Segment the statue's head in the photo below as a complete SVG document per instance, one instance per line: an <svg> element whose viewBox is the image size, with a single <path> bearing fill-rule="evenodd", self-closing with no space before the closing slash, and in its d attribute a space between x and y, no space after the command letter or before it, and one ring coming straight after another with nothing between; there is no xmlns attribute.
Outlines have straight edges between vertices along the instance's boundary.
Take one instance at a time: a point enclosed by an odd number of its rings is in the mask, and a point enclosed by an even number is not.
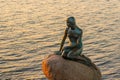
<svg viewBox="0 0 120 80"><path fill-rule="evenodd" d="M73 28L74 28L76 24L75 19L74 17L68 17L67 20L67 26Z"/></svg>

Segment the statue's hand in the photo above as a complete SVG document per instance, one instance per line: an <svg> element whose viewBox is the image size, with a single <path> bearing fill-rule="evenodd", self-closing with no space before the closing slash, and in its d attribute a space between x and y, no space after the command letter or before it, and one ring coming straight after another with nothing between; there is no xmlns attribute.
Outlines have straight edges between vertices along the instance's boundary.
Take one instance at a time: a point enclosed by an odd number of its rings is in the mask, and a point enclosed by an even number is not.
<svg viewBox="0 0 120 80"><path fill-rule="evenodd" d="M70 28L66 28L65 31L66 35L67 33L69 29Z"/></svg>
<svg viewBox="0 0 120 80"><path fill-rule="evenodd" d="M61 51L55 51L54 54L59 55L61 55Z"/></svg>
<svg viewBox="0 0 120 80"><path fill-rule="evenodd" d="M67 31L70 29L67 27L66 30Z"/></svg>

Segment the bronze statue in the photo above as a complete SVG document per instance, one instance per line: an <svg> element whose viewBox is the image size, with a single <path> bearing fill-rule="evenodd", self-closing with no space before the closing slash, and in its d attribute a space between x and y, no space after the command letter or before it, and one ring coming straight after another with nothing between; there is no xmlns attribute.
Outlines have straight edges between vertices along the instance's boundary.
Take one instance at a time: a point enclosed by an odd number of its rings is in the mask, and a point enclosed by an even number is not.
<svg viewBox="0 0 120 80"><path fill-rule="evenodd" d="M83 47L82 40L82 36L83 32L82 29L81 29L76 25L75 18L73 17L68 17L66 23L67 21L67 28L65 30L63 38L61 43L60 48L58 52L56 52L57 55L61 55L63 58L75 61L81 63L85 64L85 65L94 67L96 69L95 65L93 64L92 63L90 59L84 55L82 53ZM64 44L67 37L69 38L69 44L71 45L67 46L64 47Z"/></svg>
<svg viewBox="0 0 120 80"><path fill-rule="evenodd" d="M62 57L71 59L76 56L81 55L83 46L82 43L82 36L83 32L82 29L81 29L76 25L75 18L74 17L71 17L67 18L67 22L66 20L67 24L67 29L66 27L65 31L61 44L59 51L57 54L61 55ZM68 46L63 47L66 39L68 36L70 45Z"/></svg>

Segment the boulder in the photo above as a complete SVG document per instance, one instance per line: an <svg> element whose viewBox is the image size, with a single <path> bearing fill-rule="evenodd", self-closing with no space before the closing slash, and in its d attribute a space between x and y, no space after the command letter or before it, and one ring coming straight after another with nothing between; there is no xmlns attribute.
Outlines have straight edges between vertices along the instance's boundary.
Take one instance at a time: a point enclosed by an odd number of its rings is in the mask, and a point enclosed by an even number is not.
<svg viewBox="0 0 120 80"><path fill-rule="evenodd" d="M68 60L63 58L59 55L51 55L49 56L42 61L42 69L45 75L48 79L49 80L101 80L101 74L99 69L97 68L98 69L94 69L94 67L90 67L85 65L81 63L76 62L71 60Z"/></svg>

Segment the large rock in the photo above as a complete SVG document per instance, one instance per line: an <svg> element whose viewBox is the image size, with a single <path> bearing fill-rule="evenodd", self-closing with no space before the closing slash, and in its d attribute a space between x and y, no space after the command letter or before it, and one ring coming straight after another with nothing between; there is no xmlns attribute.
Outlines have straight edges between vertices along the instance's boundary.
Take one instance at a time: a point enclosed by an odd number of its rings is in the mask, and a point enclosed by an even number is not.
<svg viewBox="0 0 120 80"><path fill-rule="evenodd" d="M68 60L65 59L58 55L52 55L48 57L43 60L42 65L42 69L44 73L49 80L101 80L101 74L98 68L97 70L91 67L89 67L85 65L74 61Z"/></svg>

